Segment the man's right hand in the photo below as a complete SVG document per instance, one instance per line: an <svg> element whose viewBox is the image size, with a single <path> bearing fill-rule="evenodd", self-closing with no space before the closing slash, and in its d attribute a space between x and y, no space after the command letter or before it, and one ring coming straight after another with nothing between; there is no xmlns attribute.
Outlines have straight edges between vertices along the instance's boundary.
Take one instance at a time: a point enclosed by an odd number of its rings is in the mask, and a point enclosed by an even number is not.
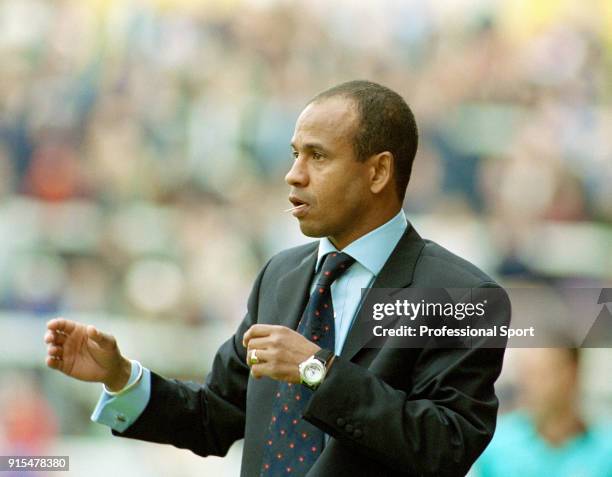
<svg viewBox="0 0 612 477"><path fill-rule="evenodd" d="M92 325L87 325L57 317L48 322L44 341L48 344L46 362L47 366L79 380L104 383L109 390L117 391L123 388L129 379L131 372L131 362L122 356L113 336L100 331Z"/></svg>

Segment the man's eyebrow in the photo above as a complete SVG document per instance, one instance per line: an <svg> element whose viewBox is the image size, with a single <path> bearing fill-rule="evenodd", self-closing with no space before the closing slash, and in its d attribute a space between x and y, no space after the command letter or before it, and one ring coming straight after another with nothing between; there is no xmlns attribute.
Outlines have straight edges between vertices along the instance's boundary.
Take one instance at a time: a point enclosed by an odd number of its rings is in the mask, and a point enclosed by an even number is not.
<svg viewBox="0 0 612 477"><path fill-rule="evenodd" d="M326 151L326 148L320 143L313 142L311 143L306 143L303 145L303 149L308 149L312 150L313 149L317 149ZM291 148L294 149L298 149L295 145L295 143L291 142Z"/></svg>

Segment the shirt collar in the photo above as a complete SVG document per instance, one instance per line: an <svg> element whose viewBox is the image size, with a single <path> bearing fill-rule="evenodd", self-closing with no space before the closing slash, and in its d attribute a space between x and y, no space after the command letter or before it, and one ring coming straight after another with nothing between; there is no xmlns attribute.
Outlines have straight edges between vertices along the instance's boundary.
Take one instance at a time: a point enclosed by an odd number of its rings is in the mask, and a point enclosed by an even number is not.
<svg viewBox="0 0 612 477"><path fill-rule="evenodd" d="M342 251L352 257L367 269L374 275L378 275L393 250L404 233L408 225L404 211L400 210L394 217L387 222L351 243ZM318 254L315 272L318 272L324 258L327 253L339 251L326 236L325 238L320 239L319 243Z"/></svg>

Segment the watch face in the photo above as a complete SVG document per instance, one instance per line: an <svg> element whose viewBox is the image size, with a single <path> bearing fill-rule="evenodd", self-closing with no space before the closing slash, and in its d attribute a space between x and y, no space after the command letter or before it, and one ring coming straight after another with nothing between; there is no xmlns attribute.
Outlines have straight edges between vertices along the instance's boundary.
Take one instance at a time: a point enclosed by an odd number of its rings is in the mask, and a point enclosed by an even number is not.
<svg viewBox="0 0 612 477"><path fill-rule="evenodd" d="M322 378L324 370L322 363L316 362L318 363L309 363L304 369L303 375L305 381L312 384L318 383Z"/></svg>

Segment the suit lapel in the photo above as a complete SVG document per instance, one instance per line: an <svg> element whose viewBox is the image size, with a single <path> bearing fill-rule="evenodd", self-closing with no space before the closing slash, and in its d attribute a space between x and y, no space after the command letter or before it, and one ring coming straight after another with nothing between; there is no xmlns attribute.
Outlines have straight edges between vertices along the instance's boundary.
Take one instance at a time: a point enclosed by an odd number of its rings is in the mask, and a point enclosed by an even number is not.
<svg viewBox="0 0 612 477"><path fill-rule="evenodd" d="M312 280L317 256L318 246L314 246L313 250L308 252L296 267L278 278L276 294L277 313L272 314L271 318L265 320L266 323L279 324L295 330L298 324L301 315L309 297L309 286ZM250 399L251 406L257 406L250 436L246 435L246 440L260 441L264 439L265 434L272 412L272 406L262 408L261 403L273 402L274 394L278 388L278 381L266 377L259 380L249 379ZM251 462L257 462L256 468L259 469L263 458L263 446L256 445L252 451Z"/></svg>
<svg viewBox="0 0 612 477"><path fill-rule="evenodd" d="M418 258L425 244L420 236L410 224L373 283L372 288L406 288L412 283L415 265ZM361 319L358 313L347 337L340 356L350 360L372 337L367 332L367 323ZM385 328L394 325L395 320L386 320Z"/></svg>
<svg viewBox="0 0 612 477"><path fill-rule="evenodd" d="M317 257L318 245L304 257L298 266L279 278L276 296L278 308L280 313L279 324L283 325L295 330L298 326L299 320L306 306L310 295L309 291L314 272Z"/></svg>

